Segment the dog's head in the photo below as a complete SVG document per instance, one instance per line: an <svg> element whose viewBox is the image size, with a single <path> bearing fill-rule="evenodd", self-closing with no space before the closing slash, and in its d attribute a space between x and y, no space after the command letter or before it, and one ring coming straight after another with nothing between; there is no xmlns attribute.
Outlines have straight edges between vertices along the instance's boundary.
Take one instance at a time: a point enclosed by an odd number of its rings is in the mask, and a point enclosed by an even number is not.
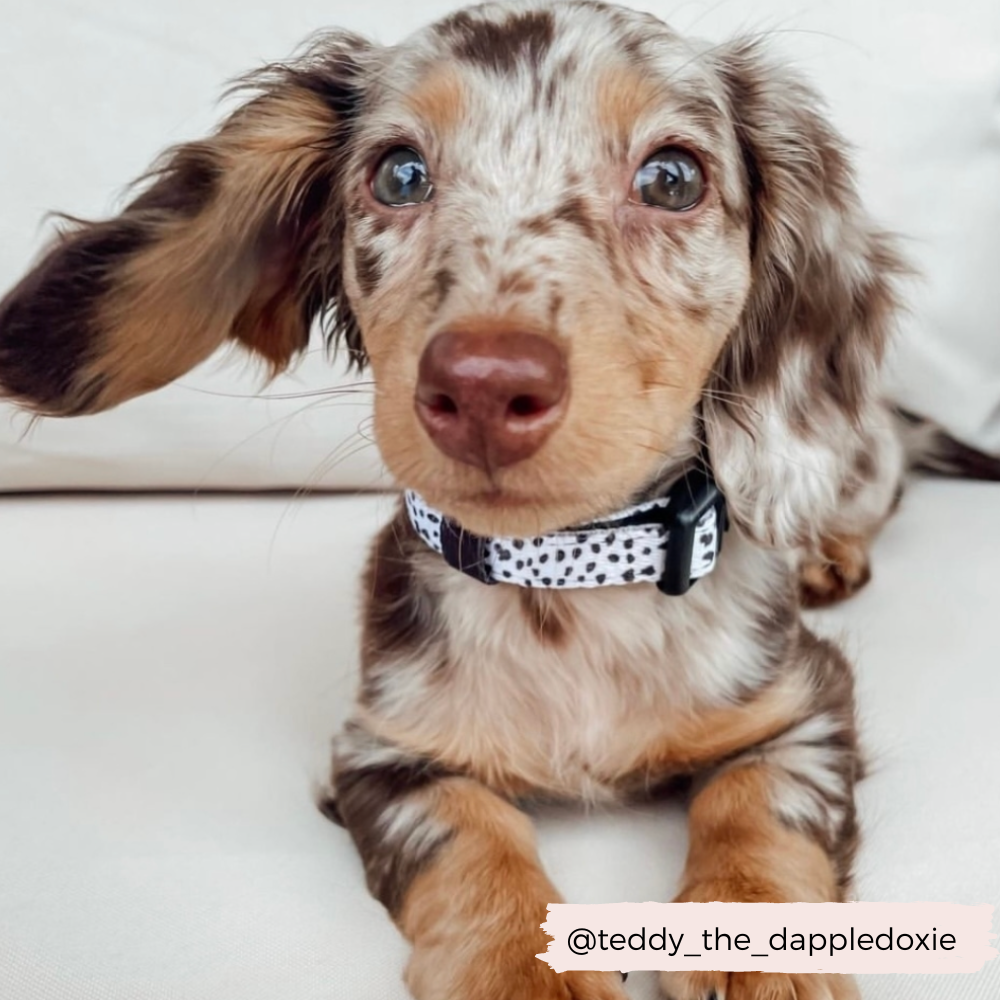
<svg viewBox="0 0 1000 1000"><path fill-rule="evenodd" d="M71 229L0 306L0 380L7 394L45 413L68 415L100 410L176 379L231 337L281 371L305 347L314 318L327 312L331 330L375 376L378 445L396 478L475 531L527 535L588 519L626 502L668 466L697 452L700 435L725 443L765 421L791 436L808 433L808 410L817 398L853 417L865 406L893 304L886 277L897 265L860 210L841 143L819 113L811 91L745 42L714 48L688 42L652 17L586 0L549 3L496 3L453 15L398 47L381 49L344 33L323 39L300 61L255 76L256 93L211 138L175 149L117 219Z"/></svg>

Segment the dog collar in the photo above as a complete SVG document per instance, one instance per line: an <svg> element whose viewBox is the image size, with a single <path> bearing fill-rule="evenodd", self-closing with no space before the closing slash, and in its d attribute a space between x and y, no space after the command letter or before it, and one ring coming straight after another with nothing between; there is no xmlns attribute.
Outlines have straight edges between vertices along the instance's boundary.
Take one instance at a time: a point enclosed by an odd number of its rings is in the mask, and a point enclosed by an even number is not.
<svg viewBox="0 0 1000 1000"><path fill-rule="evenodd" d="M678 481L666 496L621 510L603 520L531 538L483 537L467 531L411 491L405 492L405 506L412 526L423 541L442 556L450 566L485 584L504 584L543 589L584 589L644 582L655 583L664 594L680 595L715 568L728 522L725 501L712 478L698 470Z"/></svg>

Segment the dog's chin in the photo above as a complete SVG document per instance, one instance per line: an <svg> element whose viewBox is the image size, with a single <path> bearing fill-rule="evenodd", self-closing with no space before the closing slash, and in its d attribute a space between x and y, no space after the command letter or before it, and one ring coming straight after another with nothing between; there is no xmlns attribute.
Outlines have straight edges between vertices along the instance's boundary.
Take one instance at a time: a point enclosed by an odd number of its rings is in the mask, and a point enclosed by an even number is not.
<svg viewBox="0 0 1000 1000"><path fill-rule="evenodd" d="M420 494L427 503L467 531L485 537L529 538L598 521L634 502L661 483L671 468L683 466L695 452L696 444L686 435L678 435L678 441L658 447L621 447L616 455L598 454L586 463L562 463L540 456L491 473L432 455L419 463L392 461L407 454L397 447L388 454L383 448L383 457L401 485Z"/></svg>
<svg viewBox="0 0 1000 1000"><path fill-rule="evenodd" d="M645 452L638 461L622 462L590 474L558 467L545 469L515 467L494 477L469 470L440 469L437 475L429 473L402 483L419 494L428 504L469 532L486 537L529 538L598 521L642 497L679 459L663 459L669 452ZM658 460L648 460L653 453Z"/></svg>
<svg viewBox="0 0 1000 1000"><path fill-rule="evenodd" d="M455 499L446 499L441 508L448 516L468 530L479 535L497 537L531 537L559 529L580 520L576 515L579 504L545 501L496 491Z"/></svg>
<svg viewBox="0 0 1000 1000"><path fill-rule="evenodd" d="M425 500L468 531L482 536L528 538L596 520L624 504L616 498L607 498L600 504L594 496L538 496L506 489L498 488L457 495L436 495L434 490L420 491Z"/></svg>

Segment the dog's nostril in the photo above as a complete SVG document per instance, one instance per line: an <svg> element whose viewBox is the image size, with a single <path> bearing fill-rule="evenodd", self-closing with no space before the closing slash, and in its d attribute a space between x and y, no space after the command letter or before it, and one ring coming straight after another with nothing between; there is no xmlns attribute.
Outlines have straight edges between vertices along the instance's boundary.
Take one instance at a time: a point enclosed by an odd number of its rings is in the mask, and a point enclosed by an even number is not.
<svg viewBox="0 0 1000 1000"><path fill-rule="evenodd" d="M426 404L430 412L436 416L454 416L459 414L459 408L455 401L449 396L445 394L436 394Z"/></svg>
<svg viewBox="0 0 1000 1000"><path fill-rule="evenodd" d="M419 362L415 399L416 414L428 436L444 455L491 472L524 460L536 453L558 424L565 411L568 392L567 358L558 344L539 334L499 326L482 331L470 332L459 330L439 332L427 344Z"/></svg>
<svg viewBox="0 0 1000 1000"><path fill-rule="evenodd" d="M529 418L544 412L549 408L542 400L535 396L527 395L518 395L509 402L507 409L508 415L520 418Z"/></svg>

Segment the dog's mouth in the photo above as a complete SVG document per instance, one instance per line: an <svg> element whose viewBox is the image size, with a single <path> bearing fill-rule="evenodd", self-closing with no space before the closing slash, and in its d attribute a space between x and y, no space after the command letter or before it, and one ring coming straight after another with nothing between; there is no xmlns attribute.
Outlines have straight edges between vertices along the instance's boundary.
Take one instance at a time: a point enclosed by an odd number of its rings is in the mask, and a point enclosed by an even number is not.
<svg viewBox="0 0 1000 1000"><path fill-rule="evenodd" d="M524 483L506 485L503 481L461 489L440 489L430 482L422 489L416 486L410 487L442 515L472 533L488 537L530 538L601 521L640 499L653 495L662 476L660 467L633 483L620 476L611 489L600 475L574 477L573 487L569 488L567 477L553 469L550 477L542 470L525 468ZM510 471L503 479L521 480ZM567 488L561 489L556 483L561 481Z"/></svg>
<svg viewBox="0 0 1000 1000"><path fill-rule="evenodd" d="M493 485L492 487L438 497L437 505L445 517L480 535L499 536L529 537L566 527L582 519L574 513L584 507L577 497L542 497ZM433 502L434 491L430 491L429 501Z"/></svg>

